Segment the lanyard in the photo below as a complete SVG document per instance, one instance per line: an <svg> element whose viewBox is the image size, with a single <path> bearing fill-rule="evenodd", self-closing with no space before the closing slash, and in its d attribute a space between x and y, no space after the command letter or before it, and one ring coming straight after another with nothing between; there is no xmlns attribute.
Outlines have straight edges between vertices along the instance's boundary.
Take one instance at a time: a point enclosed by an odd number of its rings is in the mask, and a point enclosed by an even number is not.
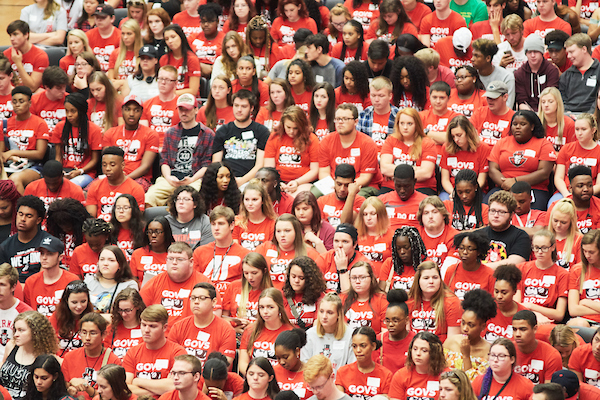
<svg viewBox="0 0 600 400"><path fill-rule="evenodd" d="M511 370L511 374L508 379L501 388L498 392L493 398L493 399L497 399L498 397L503 391L510 381L513 375L513 373ZM490 390L491 386L491 384L490 384L490 388L489 388L488 387L487 393L481 397L482 399L487 395L488 400L489 398L489 390Z"/></svg>
<svg viewBox="0 0 600 400"><path fill-rule="evenodd" d="M525 226L529 220L530 220L531 216L531 210L530 210L527 216L527 218L525 224L525 225L523 223L520 217L516 214L515 215L519 223L520 227L525 227Z"/></svg>
<svg viewBox="0 0 600 400"><path fill-rule="evenodd" d="M217 281L219 276L220 270L225 259L232 246L233 242L233 240L231 244L230 244L220 262L218 268L216 265L216 242L213 251L213 262L214 266L211 278L211 281Z"/></svg>

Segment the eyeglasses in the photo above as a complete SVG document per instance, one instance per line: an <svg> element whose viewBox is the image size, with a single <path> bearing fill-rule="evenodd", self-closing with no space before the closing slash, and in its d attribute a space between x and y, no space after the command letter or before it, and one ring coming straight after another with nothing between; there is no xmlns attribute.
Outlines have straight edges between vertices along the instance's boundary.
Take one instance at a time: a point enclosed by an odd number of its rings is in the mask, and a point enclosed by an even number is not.
<svg viewBox="0 0 600 400"><path fill-rule="evenodd" d="M506 354L496 354L490 353L488 357L489 360L495 359L499 361L504 361L510 355Z"/></svg>
<svg viewBox="0 0 600 400"><path fill-rule="evenodd" d="M173 262L182 263L186 261L189 261L189 258L177 257L166 257L167 261L173 263Z"/></svg>
<svg viewBox="0 0 600 400"><path fill-rule="evenodd" d="M388 326L391 324L393 324L395 325L400 323L406 319L406 318L401 319L397 318L391 318L393 319L385 318L384 321L385 325Z"/></svg>
<svg viewBox="0 0 600 400"><path fill-rule="evenodd" d="M455 81L458 81L470 78L472 78L472 75L467 75L463 76L457 76L455 77Z"/></svg>
<svg viewBox="0 0 600 400"><path fill-rule="evenodd" d="M344 122L354 121L355 119L356 118L346 117L336 117L335 119L334 117L334 122Z"/></svg>
<svg viewBox="0 0 600 400"><path fill-rule="evenodd" d="M495 209L489 209L488 213L490 214L494 214L498 215L503 216L507 214L509 214L509 212L507 211Z"/></svg>
<svg viewBox="0 0 600 400"><path fill-rule="evenodd" d="M473 252L478 250L475 248L459 246L457 249L460 252Z"/></svg>
<svg viewBox="0 0 600 400"><path fill-rule="evenodd" d="M352 281L361 282L366 280L370 278L369 276L351 276L349 279Z"/></svg>
<svg viewBox="0 0 600 400"><path fill-rule="evenodd" d="M159 235L163 234L165 232L162 230L157 230L149 229L148 228L147 233L148 236Z"/></svg>
<svg viewBox="0 0 600 400"><path fill-rule="evenodd" d="M78 62L80 63L75 63L74 66L77 67L82 67L89 66L90 64L86 62Z"/></svg>
<svg viewBox="0 0 600 400"><path fill-rule="evenodd" d="M532 248L533 252L536 252L541 251L542 253L546 253L550 250L551 246L533 246Z"/></svg>
<svg viewBox="0 0 600 400"><path fill-rule="evenodd" d="M80 336L84 337L85 336L96 336L100 334L100 332L98 331L93 330L91 331L81 330L80 332Z"/></svg>
<svg viewBox="0 0 600 400"><path fill-rule="evenodd" d="M173 370L169 372L170 375L177 378L178 377L182 377L186 375L187 374L193 374L193 372L185 371L173 371Z"/></svg>
<svg viewBox="0 0 600 400"><path fill-rule="evenodd" d="M175 82L178 80L176 79L161 78L157 78L157 81L160 83L164 83Z"/></svg>
<svg viewBox="0 0 600 400"><path fill-rule="evenodd" d="M117 212L127 211L131 210L131 207L129 206L116 206L115 209Z"/></svg>
<svg viewBox="0 0 600 400"><path fill-rule="evenodd" d="M317 386L313 386L309 384L308 383L308 388L313 392L322 390L324 388L331 378L331 375L324 383L324 384Z"/></svg>
<svg viewBox="0 0 600 400"><path fill-rule="evenodd" d="M207 300L212 298L209 296L205 296L201 295L199 296L190 296L190 301L194 302L198 300L203 301Z"/></svg>
<svg viewBox="0 0 600 400"><path fill-rule="evenodd" d="M194 200L191 198L178 198L180 197L176 198L176 202L190 202Z"/></svg>
<svg viewBox="0 0 600 400"><path fill-rule="evenodd" d="M134 308L122 309L119 308L117 311L118 311L118 313L124 314L128 314L132 312L133 310L134 312Z"/></svg>
<svg viewBox="0 0 600 400"><path fill-rule="evenodd" d="M331 25L338 29L343 28L346 23L347 22L335 23L331 22Z"/></svg>

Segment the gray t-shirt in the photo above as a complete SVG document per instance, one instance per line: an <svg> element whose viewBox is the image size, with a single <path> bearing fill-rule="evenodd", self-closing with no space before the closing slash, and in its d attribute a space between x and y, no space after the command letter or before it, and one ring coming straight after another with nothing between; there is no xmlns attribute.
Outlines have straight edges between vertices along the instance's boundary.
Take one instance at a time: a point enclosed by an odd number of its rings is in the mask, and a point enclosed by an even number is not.
<svg viewBox="0 0 600 400"><path fill-rule="evenodd" d="M320 66L320 65L316 63L312 63L312 69L314 73L316 82L318 83L325 82L335 83L334 88L340 87L343 79L342 71L345 66L345 63L339 59L331 58L330 62L324 66Z"/></svg>
<svg viewBox="0 0 600 400"><path fill-rule="evenodd" d="M275 63L269 72L268 76L272 79L278 78L285 79L287 78L287 70L289 65L291 61L291 59L284 59Z"/></svg>
<svg viewBox="0 0 600 400"><path fill-rule="evenodd" d="M171 227L173 235L176 241L182 241L187 243L194 249L205 244L211 243L215 240L212 234L210 222L207 215L203 215L199 218L195 218L186 223L179 222L179 221L169 214L166 218Z"/></svg>
<svg viewBox="0 0 600 400"><path fill-rule="evenodd" d="M30 31L36 33L46 33L55 32L59 30L67 31L67 17L66 12L62 7L48 19L44 19L44 9L39 7L36 4L32 4L27 6L21 10L20 19L28 23L30 28Z"/></svg>
<svg viewBox="0 0 600 400"><path fill-rule="evenodd" d="M353 400L353 398L349 396L350 395L344 393L344 395L337 400ZM307 399L310 400L318 400L316 395L314 395Z"/></svg>
<svg viewBox="0 0 600 400"><path fill-rule="evenodd" d="M103 287L95 276L87 275L84 280L90 292L90 299L95 309L107 314L111 311L113 300L123 289L130 287L139 290L138 284L135 280L125 281L109 287Z"/></svg>
<svg viewBox="0 0 600 400"><path fill-rule="evenodd" d="M352 348L352 330L347 326L344 336L341 340L336 340L333 334L325 334L322 338L317 335L316 327L314 326L307 330L307 344L301 350L300 358L304 363L313 356L318 354L322 354L329 358L335 371L342 366L349 364L356 361Z"/></svg>
<svg viewBox="0 0 600 400"><path fill-rule="evenodd" d="M480 75L480 79L486 88L493 81L501 81L507 84L508 88L508 95L507 106L512 109L514 105L515 101L516 94L515 89L515 79L513 73L510 73L503 68L495 65L493 72L489 76L484 76Z"/></svg>

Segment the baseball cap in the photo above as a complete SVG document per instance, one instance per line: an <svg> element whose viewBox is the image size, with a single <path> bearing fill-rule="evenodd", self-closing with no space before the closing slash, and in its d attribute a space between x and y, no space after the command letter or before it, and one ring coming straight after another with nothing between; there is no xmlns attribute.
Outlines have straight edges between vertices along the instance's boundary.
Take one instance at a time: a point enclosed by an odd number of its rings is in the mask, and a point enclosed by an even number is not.
<svg viewBox="0 0 600 400"><path fill-rule="evenodd" d="M51 235L46 236L48 237L43 238L39 246L37 247L38 249L43 248L51 252L56 253L63 253L64 249L64 244L57 238Z"/></svg>
<svg viewBox="0 0 600 400"><path fill-rule="evenodd" d="M504 94L508 94L508 87L504 82L500 81L492 81L488 86L486 91L483 96L494 99L496 99Z"/></svg>
<svg viewBox="0 0 600 400"><path fill-rule="evenodd" d="M580 385L579 380L576 374L572 371L563 369L555 372L551 378L551 382L561 384L559 385L563 386L566 392L566 400L570 400L573 396L573 399L578 393Z"/></svg>
<svg viewBox="0 0 600 400"><path fill-rule="evenodd" d="M197 103L196 99L192 94L186 93L181 95L180 95L177 101L177 107L182 107L188 110L190 110L196 107L197 107Z"/></svg>
<svg viewBox="0 0 600 400"><path fill-rule="evenodd" d="M452 39L453 47L463 52L466 52L470 45L473 37L472 33L469 29L465 27L461 27L453 33Z"/></svg>
<svg viewBox="0 0 600 400"><path fill-rule="evenodd" d="M564 41L560 40L553 40L548 43L547 48L550 49L556 50L560 50L564 49Z"/></svg>
<svg viewBox="0 0 600 400"><path fill-rule="evenodd" d="M94 16L98 15L103 16L114 16L114 9L110 4L104 3L103 4L99 4L93 14Z"/></svg>
<svg viewBox="0 0 600 400"><path fill-rule="evenodd" d="M137 96L135 94L131 94L127 96L123 99L122 106L124 106L128 103L130 102L134 102L143 107L143 103L141 99Z"/></svg>
<svg viewBox="0 0 600 400"><path fill-rule="evenodd" d="M156 50L154 46L149 45L145 45L139 49L139 56L150 56L148 57L158 58L158 55Z"/></svg>

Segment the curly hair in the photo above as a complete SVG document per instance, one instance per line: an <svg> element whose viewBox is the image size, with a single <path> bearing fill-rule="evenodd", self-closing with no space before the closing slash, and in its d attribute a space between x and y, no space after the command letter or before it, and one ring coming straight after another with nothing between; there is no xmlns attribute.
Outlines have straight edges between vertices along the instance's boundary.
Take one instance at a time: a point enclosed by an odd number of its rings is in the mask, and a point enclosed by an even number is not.
<svg viewBox="0 0 600 400"><path fill-rule="evenodd" d="M122 301L131 301L133 305L136 310L136 318L138 322L141 321L141 314L146 307L146 306L141 296L137 290L133 288L129 287L119 292L114 298L111 312L112 318L111 326L113 333L113 340L119 325L119 324L123 322L123 319L119 310L119 303Z"/></svg>
<svg viewBox="0 0 600 400"><path fill-rule="evenodd" d="M462 243L465 238L476 245L477 251L477 259L481 261L485 260L490 249L490 239L484 234L480 232L469 231L467 232L463 232L458 234L454 237L453 241L455 248L458 248Z"/></svg>
<svg viewBox="0 0 600 400"><path fill-rule="evenodd" d="M30 310L20 313L14 320L13 326L19 321L24 321L31 331L31 336L33 352L36 357L43 354L55 354L58 349L58 343L56 333L49 320L39 312Z"/></svg>
<svg viewBox="0 0 600 400"><path fill-rule="evenodd" d="M481 80L478 72L473 66L469 65L462 65L456 69L455 74L456 75L461 69L465 69L475 80L474 87L475 85L475 90L484 91L486 90L485 86Z"/></svg>
<svg viewBox="0 0 600 400"><path fill-rule="evenodd" d="M469 291L464 295L464 299L461 303L463 311L472 311L481 321L486 322L497 315L497 307L494 299L491 294L484 290L480 289L475 289L470 291Z"/></svg>
<svg viewBox="0 0 600 400"><path fill-rule="evenodd" d="M400 82L401 73L404 69L408 74L414 108L420 111L425 109L427 101L427 88L429 85L429 79L425 68L422 61L415 57L409 56L402 56L395 59L393 65L390 80L394 83L393 88L393 98L396 106L405 94L405 89Z"/></svg>
<svg viewBox="0 0 600 400"><path fill-rule="evenodd" d="M294 136L293 141L294 146L299 153L304 153L307 149L310 143L312 134L308 120L307 115L301 107L293 105L286 108L282 115L280 120L281 122L278 127L275 134L278 136L280 140L287 134L285 131L285 121L289 121L295 125L297 132Z"/></svg>
<svg viewBox="0 0 600 400"><path fill-rule="evenodd" d="M93 237L93 236L106 235L107 239L109 238L112 230L112 225L108 222L107 222L100 218L87 218L82 224L82 230L83 234Z"/></svg>
<svg viewBox="0 0 600 400"><path fill-rule="evenodd" d="M293 259L289 265L286 273L287 277L283 289L284 295L289 298L294 298L295 292L291 286L290 281L290 275L292 266L296 266L300 268L304 274L305 284L303 292L302 302L307 305L316 304L318 300L326 290L326 284L322 273L314 260L307 256L301 256Z"/></svg>
<svg viewBox="0 0 600 400"><path fill-rule="evenodd" d="M116 219L116 203L122 198L126 198L128 201L131 208L131 217L129 221L129 228L133 241L133 249L141 248L144 244L144 233L145 223L143 216L136 199L130 194L120 194L115 200L115 206L112 207L111 218L110 222L113 226L112 235L112 242L117 244L118 237L122 227L121 223Z"/></svg>
<svg viewBox="0 0 600 400"><path fill-rule="evenodd" d="M178 214L176 208L176 200L179 194L183 192L188 192L192 198L195 206L194 213L194 218L200 218L206 213L206 209L204 201L199 192L194 188L187 185L177 187L175 190L169 197L167 201L167 209L170 214L173 218L177 219Z"/></svg>
<svg viewBox="0 0 600 400"><path fill-rule="evenodd" d="M458 172L455 178L455 185L452 194L453 211L452 212L452 227L458 230L463 230L477 228L484 226L482 215L483 192L477 180L478 175L475 171L468 169L463 169ZM456 189L457 183L465 182L475 187L475 196L472 204L467 214L466 215L464 205L460 197L457 193ZM475 225L469 220L472 210L476 218Z"/></svg>
<svg viewBox="0 0 600 400"><path fill-rule="evenodd" d="M366 79L364 79L368 74L366 67L364 63L359 61L354 60L345 65L342 71L342 76L344 76L346 72L349 72L352 76L354 80L354 87L355 93L359 95L363 101L369 98L370 89L369 88L369 81ZM348 91L342 79L341 92L346 94Z"/></svg>
<svg viewBox="0 0 600 400"><path fill-rule="evenodd" d="M241 200L241 193L239 189L234 175L230 166L224 161L217 161L219 162L214 162L208 166L203 178L199 193L200 197L204 199L207 209L208 210L212 210L215 206L219 205L219 190L217 186L216 179L220 169L225 168L230 172L230 181L226 190L222 193L223 204L233 210L236 215L239 212Z"/></svg>
<svg viewBox="0 0 600 400"><path fill-rule="evenodd" d="M93 306L91 302L87 285L82 280L76 280L67 284L54 313L59 336L65 338L72 336L79 330L79 321L82 316L93 311ZM70 309L68 303L70 294L86 293L87 299L87 305L85 309L80 315L74 315Z"/></svg>
<svg viewBox="0 0 600 400"><path fill-rule="evenodd" d="M303 76L306 91L312 91L316 83L313 71L310 65L305 61L299 58L298 58L291 61L288 66L286 73L286 80L289 75L289 71L292 66L297 66L301 69Z"/></svg>
<svg viewBox="0 0 600 400"><path fill-rule="evenodd" d="M508 282L512 289L516 292L518 285L522 278L522 271L513 264L504 264L506 265L501 265L496 268L492 276L498 281L504 281Z"/></svg>
<svg viewBox="0 0 600 400"><path fill-rule="evenodd" d="M535 112L528 110L517 110L513 115L511 122L511 129L510 133L512 136L512 124L514 123L514 119L518 117L522 117L526 119L528 123L532 125L532 136L536 138L543 139L546 135L546 131L540 120L539 116Z"/></svg>
<svg viewBox="0 0 600 400"><path fill-rule="evenodd" d="M430 348L429 351L429 363L428 374L431 375L438 376L447 366L442 343L438 336L430 332L423 331L416 334L411 341L408 350L408 355L406 361L406 366L409 371L415 369L415 364L412 358L412 349L416 340L422 340L428 342Z"/></svg>
<svg viewBox="0 0 600 400"><path fill-rule="evenodd" d="M264 58L265 62L264 67L267 72L269 72L271 68L271 63L273 40L270 34L269 24L263 15L256 15L249 21L246 30L246 45L252 55L256 57L260 57L260 54L254 54L254 49L251 42L251 32L265 32L265 38L264 49L265 47Z"/></svg>
<svg viewBox="0 0 600 400"><path fill-rule="evenodd" d="M91 217L81 202L72 198L65 198L63 199L58 199L51 203L48 209L46 224L48 233L60 239L64 242L67 234L72 233L74 238L74 245L79 246L84 242L83 227L85 221ZM65 231L62 227L69 225L72 227L70 232Z"/></svg>
<svg viewBox="0 0 600 400"><path fill-rule="evenodd" d="M34 376L33 372L37 369L42 369L52 376L56 376L53 380L47 394L47 398L56 399L65 398L68 394L65 381L65 378L61 369L61 366L54 354L42 354L37 357L34 362L29 368L30 373L27 378L25 384L25 396L22 400L43 400L44 396L37 389L34 380Z"/></svg>
<svg viewBox="0 0 600 400"><path fill-rule="evenodd" d="M345 23L344 27L347 25L351 25L355 30L358 35L358 41L355 55L353 61L361 61L362 54L363 48L366 44L364 40L364 30L362 24L358 20L352 19ZM341 61L345 61L346 57L347 46L344 40L342 42L341 52L339 58ZM366 72L366 66L365 69Z"/></svg>
<svg viewBox="0 0 600 400"><path fill-rule="evenodd" d="M396 230L393 236L391 244L392 252L392 263L395 274L402 275L405 267L399 255L397 244L397 239L400 237L407 237L411 246L412 260L412 266L416 273L417 268L427 257L427 251L423 241L417 229L413 227L405 226Z"/></svg>

